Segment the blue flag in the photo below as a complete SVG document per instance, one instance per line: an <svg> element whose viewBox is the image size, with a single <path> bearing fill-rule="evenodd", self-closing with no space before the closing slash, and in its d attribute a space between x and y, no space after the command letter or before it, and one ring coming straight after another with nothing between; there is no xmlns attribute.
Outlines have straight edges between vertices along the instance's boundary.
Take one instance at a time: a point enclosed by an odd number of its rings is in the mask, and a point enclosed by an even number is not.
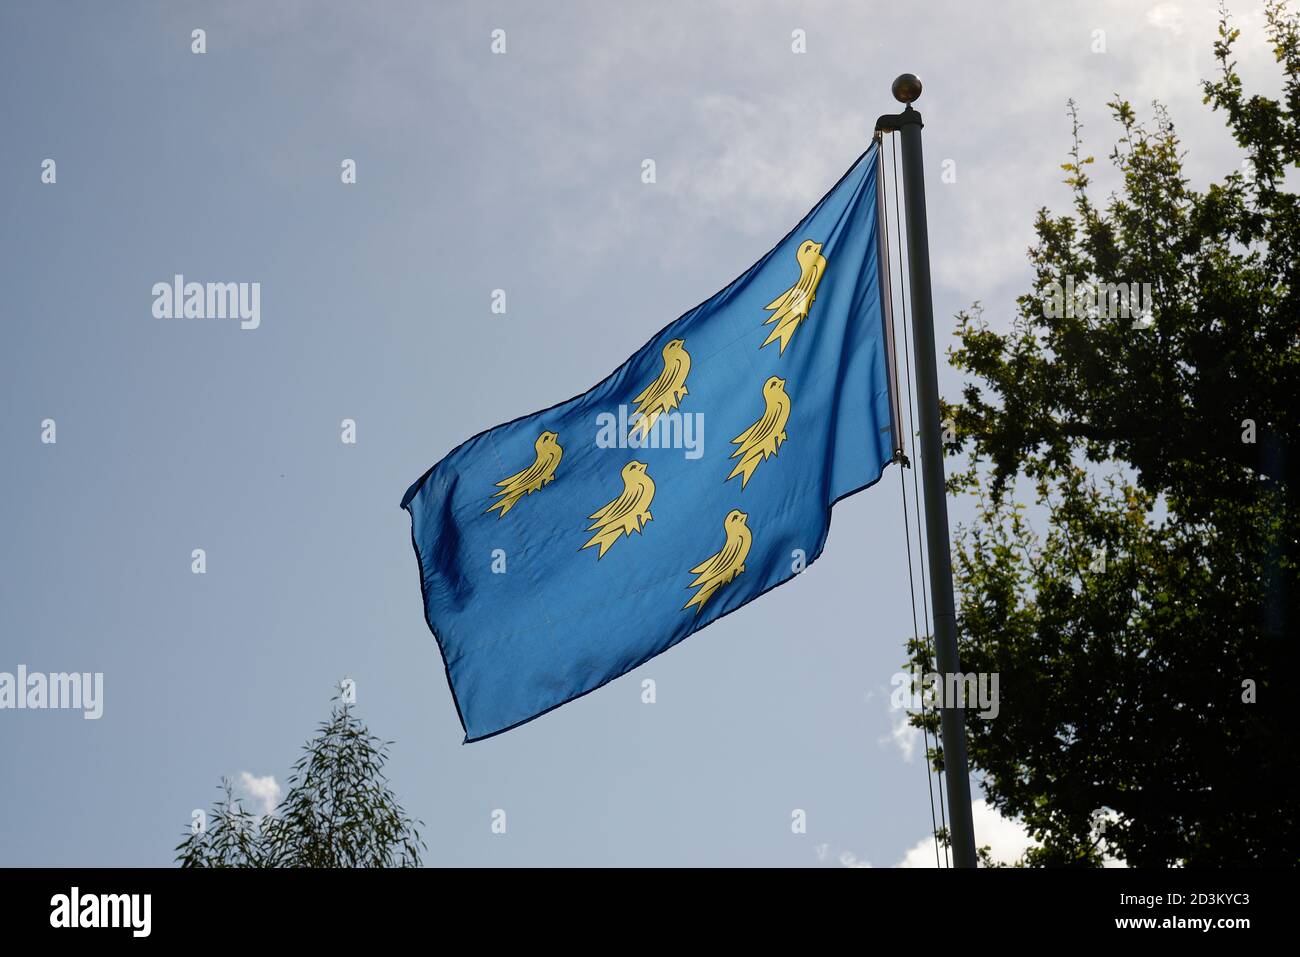
<svg viewBox="0 0 1300 957"><path fill-rule="evenodd" d="M575 398L481 433L460 445L412 485L400 504L410 512L427 622L439 645L467 741L478 740L517 726L624 674L798 573L822 553L834 502L877 482L896 447L880 197L879 150L874 143L840 181L778 245L723 290L667 326L603 382Z"/></svg>

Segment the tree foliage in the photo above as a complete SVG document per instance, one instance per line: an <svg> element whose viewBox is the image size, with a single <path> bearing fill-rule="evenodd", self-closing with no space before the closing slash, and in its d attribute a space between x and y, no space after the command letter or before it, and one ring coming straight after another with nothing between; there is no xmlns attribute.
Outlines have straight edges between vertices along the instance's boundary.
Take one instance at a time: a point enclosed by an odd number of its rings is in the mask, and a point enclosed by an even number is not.
<svg viewBox="0 0 1300 957"><path fill-rule="evenodd" d="M407 816L390 790L383 771L391 742L384 742L372 735L347 703L336 697L329 721L319 724L316 737L307 743L288 780L286 794L272 814L260 817L242 806L227 779L221 783L222 797L216 802L203 827L191 831L177 848L177 859L182 867L294 867L335 868L419 866L424 845L417 830L421 823Z"/></svg>
<svg viewBox="0 0 1300 957"><path fill-rule="evenodd" d="M1265 4L1266 30L1284 77L1281 99L1246 93L1232 57L1238 32L1221 10L1217 78L1203 83L1204 102L1222 114L1246 161L1203 190L1191 187L1172 119L1158 103L1147 123L1121 98L1108 104L1119 130L1110 159L1122 176L1120 188L1103 201L1095 200L1073 101L1073 146L1064 168L1073 208L1061 215L1039 210L1030 260L1036 277L1005 334L989 328L978 305L961 314L951 361L968 379L960 402L945 406L968 462L949 487L977 496L978 520L958 530L954 556L963 670L1000 673L1000 715L994 722L968 718L969 754L994 807L1023 819L1040 844L1024 863L1097 865L1103 849L1135 866L1293 864L1300 860L1300 809L1293 785L1297 738L1284 710L1293 667L1297 597L1297 481L1289 459L1296 446L1300 390L1300 199L1286 184L1300 162L1300 22L1283 1ZM1061 315L1051 294L1068 276L1077 284L1150 283L1152 312L1146 325L1102 307ZM929 669L924 646L913 656Z"/></svg>

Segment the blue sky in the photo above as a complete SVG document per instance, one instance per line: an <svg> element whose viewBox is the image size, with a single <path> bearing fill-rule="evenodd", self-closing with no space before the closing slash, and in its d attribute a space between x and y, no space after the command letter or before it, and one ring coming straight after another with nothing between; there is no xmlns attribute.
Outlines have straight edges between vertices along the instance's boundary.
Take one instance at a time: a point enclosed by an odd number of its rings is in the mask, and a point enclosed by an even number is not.
<svg viewBox="0 0 1300 957"><path fill-rule="evenodd" d="M1240 161L1219 120L1200 105L1199 79L1211 75L1215 17L1208 4L1124 3L881 6L842 2L365 4L17 3L0 6L0 183L6 294L0 306L0 528L0 670L104 672L104 717L92 722L71 711L0 711L0 865L166 865L194 807L210 806L219 777L245 778L251 801L272 796L345 675L356 681L359 714L392 746L391 782L407 809L425 821L431 864L895 866L929 834L925 764L887 698L911 625L897 475L838 505L824 557L805 574L598 692L506 735L465 747L435 643L424 625L402 491L465 437L591 387L667 323L726 284L778 240L864 149L898 72L921 74L938 342L949 343L955 311L979 299L999 326L1025 284L1033 211L1068 203L1059 168L1070 140L1065 99L1077 98L1103 193L1113 127L1103 104L1117 91L1140 107L1164 100L1189 147L1194 183ZM151 287L179 273L196 280L261 282L261 327L153 319ZM1270 85L1275 73L1252 5L1236 4L1245 82ZM1012 849L1017 829L978 814L977 839ZM641 704L641 679L656 680L657 703ZM340 442L342 419L357 421L357 444ZM357 184L340 183L342 160L356 160ZM190 573L194 548L207 551L207 574ZM490 833L493 810L508 812L507 834ZM490 53L492 30L506 31L507 54ZM807 834L791 833L792 810L807 811ZM207 53L190 53L193 29L206 30ZM507 314L489 311L496 288L507 290ZM57 444L39 441L45 418L57 422ZM656 160L657 183L641 183L643 159ZM44 159L57 161L57 183L40 182ZM793 30L806 31L807 54L791 53ZM969 502L952 502L955 523L971 516Z"/></svg>

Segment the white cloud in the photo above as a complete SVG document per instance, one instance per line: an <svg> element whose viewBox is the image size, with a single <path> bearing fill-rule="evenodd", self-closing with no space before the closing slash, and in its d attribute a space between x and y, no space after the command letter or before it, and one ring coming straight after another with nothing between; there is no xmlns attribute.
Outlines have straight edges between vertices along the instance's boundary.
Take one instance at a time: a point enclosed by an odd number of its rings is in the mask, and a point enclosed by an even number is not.
<svg viewBox="0 0 1300 957"><path fill-rule="evenodd" d="M978 800L971 807L977 846L989 846L991 856L995 862L1013 864L1029 847L1037 845L1022 824L1017 820L1004 817L985 800ZM908 851L897 867L935 867L934 839L927 835Z"/></svg>
<svg viewBox="0 0 1300 957"><path fill-rule="evenodd" d="M247 771L241 771L239 779L239 788L242 797L249 801L257 813L263 816L272 813L279 801L281 794L281 787L273 775L255 776Z"/></svg>
<svg viewBox="0 0 1300 957"><path fill-rule="evenodd" d="M850 160L843 145L856 142L865 150L868 141L862 131L862 119L855 114L836 111L824 104L807 102L797 94L782 93L750 98L713 93L695 98L692 129L699 132L688 172L678 179L665 179L665 192L681 201L677 214L708 219L724 217L743 231L765 236L773 232L773 220L797 219L833 185ZM798 136L773 136L773 129L799 130Z"/></svg>
<svg viewBox="0 0 1300 957"><path fill-rule="evenodd" d="M911 764L917 753L921 735L920 730L912 726L908 722L909 713L905 709L891 708L891 728L889 733L879 738L877 743L883 746L889 742L896 746L904 762Z"/></svg>
<svg viewBox="0 0 1300 957"><path fill-rule="evenodd" d="M836 853L829 844L824 843L813 846L819 861L826 863L833 857L842 866L848 868L872 868L870 861L859 859L855 853L849 850L843 850Z"/></svg>
<svg viewBox="0 0 1300 957"><path fill-rule="evenodd" d="M979 800L972 804L972 814L977 846L988 846L993 860L998 863L1011 865L1020 858L1029 847L1038 845L1020 821L1002 816L996 809L985 800ZM897 866L919 868L936 867L933 836L926 836L909 849ZM1105 854L1102 866L1109 868L1127 868L1125 863Z"/></svg>
<svg viewBox="0 0 1300 957"><path fill-rule="evenodd" d="M1169 2L1163 2L1152 8L1147 14L1147 22L1158 29L1165 30L1177 36L1182 34L1184 29L1184 15L1181 7L1177 4Z"/></svg>

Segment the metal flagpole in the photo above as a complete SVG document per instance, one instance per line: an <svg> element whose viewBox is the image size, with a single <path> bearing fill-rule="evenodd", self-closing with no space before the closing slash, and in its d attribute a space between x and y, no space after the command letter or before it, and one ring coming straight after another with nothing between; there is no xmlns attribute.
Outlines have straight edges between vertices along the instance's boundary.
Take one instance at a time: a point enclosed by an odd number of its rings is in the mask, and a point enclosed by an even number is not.
<svg viewBox="0 0 1300 957"><path fill-rule="evenodd" d="M962 685L948 682L948 675L960 673L956 632L935 349L921 139L922 117L911 105L922 93L921 79L912 74L902 74L892 84L893 97L907 106L902 113L881 116L875 129L900 134L909 279L913 310L913 335L926 535L937 666L943 678L945 690ZM945 696L940 712L953 859L956 867L975 867L977 862L972 820L963 710Z"/></svg>

